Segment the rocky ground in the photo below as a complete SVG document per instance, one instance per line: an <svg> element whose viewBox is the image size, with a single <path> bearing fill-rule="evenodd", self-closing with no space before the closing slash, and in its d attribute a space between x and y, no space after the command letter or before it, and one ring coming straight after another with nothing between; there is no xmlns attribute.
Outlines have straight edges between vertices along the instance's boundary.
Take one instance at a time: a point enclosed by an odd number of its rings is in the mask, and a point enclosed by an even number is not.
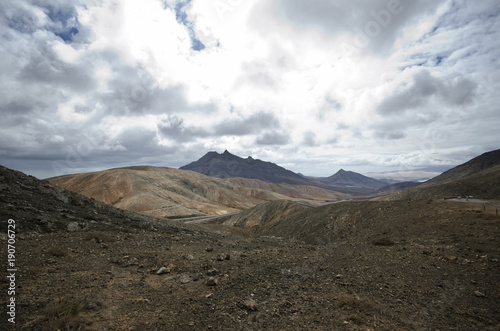
<svg viewBox="0 0 500 331"><path fill-rule="evenodd" d="M7 242L7 219L16 219L16 262L19 269L16 276L16 325L8 324L5 312L0 320L0 329L39 330L305 330L500 330L500 219L471 205L419 202L411 204L412 211L426 208L424 227L412 226L402 241L401 230L390 232L385 228L374 236L336 237L333 231L326 241L315 242L307 236L289 235L285 237L255 235L255 231L212 224L183 224L118 210L14 172L1 169L0 184L0 244L5 255ZM8 282L2 277L2 307L6 307ZM399 229L402 225L394 220L404 216L388 212L387 220ZM408 201L386 203L393 209L408 207ZM326 209L324 216L335 210ZM370 222L356 224L360 228Z"/></svg>

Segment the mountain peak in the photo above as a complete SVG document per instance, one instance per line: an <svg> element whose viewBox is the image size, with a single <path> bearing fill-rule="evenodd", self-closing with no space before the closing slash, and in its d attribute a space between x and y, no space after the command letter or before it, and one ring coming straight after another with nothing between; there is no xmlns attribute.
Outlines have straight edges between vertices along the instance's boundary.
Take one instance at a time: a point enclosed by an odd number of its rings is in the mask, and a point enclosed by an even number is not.
<svg viewBox="0 0 500 331"><path fill-rule="evenodd" d="M385 186L385 184L372 178L367 177L358 173L344 170L345 169L340 169L338 172L331 176L322 180L322 182L328 184L333 185L337 185L347 187L354 187L370 189L377 189Z"/></svg>
<svg viewBox="0 0 500 331"><path fill-rule="evenodd" d="M195 171L210 176L222 178L243 177L241 178L259 179L267 182L278 183L298 183L303 184L304 180L301 176L289 170L283 168L273 163L254 159L250 156L245 159L230 153L226 149L222 154L214 153L216 154L209 153L197 161L191 163L179 169Z"/></svg>

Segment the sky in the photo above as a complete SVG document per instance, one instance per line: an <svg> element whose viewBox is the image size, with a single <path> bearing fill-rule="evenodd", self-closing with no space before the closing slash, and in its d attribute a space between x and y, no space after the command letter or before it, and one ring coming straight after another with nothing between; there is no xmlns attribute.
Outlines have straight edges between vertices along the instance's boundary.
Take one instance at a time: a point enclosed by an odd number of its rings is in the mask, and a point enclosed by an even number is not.
<svg viewBox="0 0 500 331"><path fill-rule="evenodd" d="M196 160L209 151L228 151L242 157L252 156L309 176L330 176L341 168L364 173L370 172L423 170L442 171L487 151L500 148L500 96L497 92L500 84L500 2L496 0L212 0L130 0L124 1L102 0L0 0L0 164L41 178L134 165L178 167Z"/></svg>

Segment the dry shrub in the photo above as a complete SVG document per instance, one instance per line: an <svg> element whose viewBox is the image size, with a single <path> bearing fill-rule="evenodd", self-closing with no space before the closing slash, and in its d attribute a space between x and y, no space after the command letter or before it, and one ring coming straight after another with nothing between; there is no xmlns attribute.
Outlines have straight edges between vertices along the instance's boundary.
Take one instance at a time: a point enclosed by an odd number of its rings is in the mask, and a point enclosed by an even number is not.
<svg viewBox="0 0 500 331"><path fill-rule="evenodd" d="M84 310L85 306L83 302L69 301L65 300L47 308L45 314L48 320L45 330L76 330L80 329L84 325L82 318L78 315Z"/></svg>

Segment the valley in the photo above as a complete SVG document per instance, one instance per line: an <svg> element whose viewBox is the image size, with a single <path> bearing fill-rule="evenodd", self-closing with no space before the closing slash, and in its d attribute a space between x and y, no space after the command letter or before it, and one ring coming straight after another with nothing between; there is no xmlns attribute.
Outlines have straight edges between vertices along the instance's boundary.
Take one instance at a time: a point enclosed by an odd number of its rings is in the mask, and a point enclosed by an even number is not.
<svg viewBox="0 0 500 331"><path fill-rule="evenodd" d="M465 175L443 181L438 177L427 185L369 199L344 200L345 193L328 192L316 187L263 182L254 179L214 178L193 172L166 168L135 167L62 177L43 181L0 166L0 225L6 230L9 218L17 222L17 328L35 330L208 330L258 330L262 329L325 330L498 330L500 326L500 217L495 213L500 201L497 165L493 164ZM158 217L151 208L141 213L123 208L150 201L146 194L172 204L192 200L179 214ZM200 210L195 205L228 207L229 203L235 208L231 213L218 216L214 209ZM59 181L80 189L80 194L52 184ZM4 330L15 329L3 318L0 325ZM474 192L467 201L461 191ZM7 243L5 232L0 235L0 242ZM292 191L303 198L292 198Z"/></svg>

